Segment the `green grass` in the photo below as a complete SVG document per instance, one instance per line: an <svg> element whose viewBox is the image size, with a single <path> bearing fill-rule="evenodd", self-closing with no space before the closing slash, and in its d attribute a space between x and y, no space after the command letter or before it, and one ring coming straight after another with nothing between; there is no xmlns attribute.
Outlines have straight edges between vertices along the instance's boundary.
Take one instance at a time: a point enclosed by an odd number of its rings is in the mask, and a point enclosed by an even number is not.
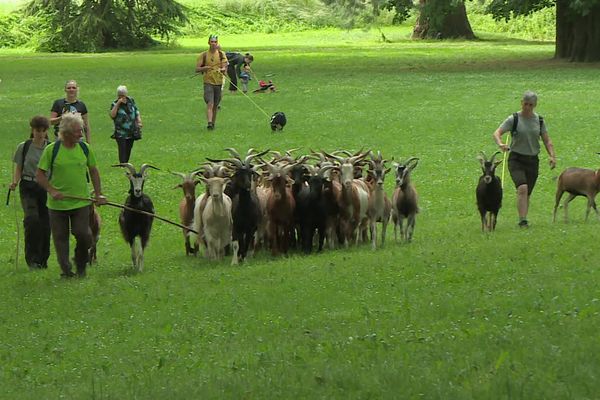
<svg viewBox="0 0 600 400"><path fill-rule="evenodd" d="M176 220L180 192L171 190L178 180L166 170L190 170L207 157L225 156L224 147L287 149L381 149L386 158L416 156L422 159L413 176L422 200L413 244L394 244L391 228L385 248L372 252L368 246L277 259L263 253L239 267L185 257L180 231L156 220L143 274L131 273L128 249L117 231L117 209L102 208L103 227L98 261L85 280L62 282L53 254L49 270L31 274L21 263L15 271L16 218L12 206L1 208L0 243L0 324L0 399L69 398L441 398L595 398L599 390L599 279L596 267L598 221L583 222L584 204L580 198L571 204L571 223L551 223L555 178L565 166L595 167L598 163L594 135L595 100L600 90L596 65L575 65L552 60L553 44L491 38L475 42L410 42L400 30L389 32L395 43L382 44L375 32L356 31L222 37L223 49L253 50L257 75L271 74L280 91L250 98L269 115L283 110L290 120L282 134L271 134L267 117L243 96L225 96L215 132L207 133L199 78L191 78L197 54L205 45L205 39L183 41L179 50L91 55L10 53L0 54L0 104L5 142L0 154L0 174L8 183L14 147L28 136L27 120L36 113L46 114L68 78L78 79L88 109L105 192L112 201L123 201L128 185L122 171L110 167L117 157L107 110L119 84L126 84L140 107L145 122L144 139L133 147L132 163L150 162L164 171L151 171L144 190L153 197L158 215ZM478 151L494 152L491 134L503 119L518 108L520 95L528 88L540 94L538 110L545 118L558 155L558 171L549 171L545 154L531 207L529 231L517 230L514 192L507 181L504 205L494 235L481 234L473 192L479 174Z"/></svg>

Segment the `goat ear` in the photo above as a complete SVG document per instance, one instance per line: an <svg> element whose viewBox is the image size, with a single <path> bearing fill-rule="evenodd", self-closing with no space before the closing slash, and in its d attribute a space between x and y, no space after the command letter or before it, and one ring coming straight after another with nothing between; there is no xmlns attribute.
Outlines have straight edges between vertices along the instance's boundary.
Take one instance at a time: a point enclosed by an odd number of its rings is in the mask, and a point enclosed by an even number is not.
<svg viewBox="0 0 600 400"><path fill-rule="evenodd" d="M390 172L391 170L391 168L387 168L384 170L386 174Z"/></svg>
<svg viewBox="0 0 600 400"><path fill-rule="evenodd" d="M496 167L504 161L502 160L497 160L499 161L495 161L494 164L494 168Z"/></svg>
<svg viewBox="0 0 600 400"><path fill-rule="evenodd" d="M172 188L173 190L177 189L182 188L182 184L178 184Z"/></svg>

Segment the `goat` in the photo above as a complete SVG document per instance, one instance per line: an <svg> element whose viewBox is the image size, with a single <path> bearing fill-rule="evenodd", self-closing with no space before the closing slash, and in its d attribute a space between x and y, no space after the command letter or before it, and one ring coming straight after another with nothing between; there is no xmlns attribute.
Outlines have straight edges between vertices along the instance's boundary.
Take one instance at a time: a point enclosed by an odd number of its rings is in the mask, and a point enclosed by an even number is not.
<svg viewBox="0 0 600 400"><path fill-rule="evenodd" d="M497 216L502 204L503 191L501 181L495 174L496 168L503 160L494 161L495 157L501 153L498 151L488 160L484 152L478 156L483 174L479 179L476 189L476 195L477 205L481 218L481 227L483 232L487 231L490 232L495 230L497 220Z"/></svg>
<svg viewBox="0 0 600 400"><path fill-rule="evenodd" d="M392 199L392 220L394 224L394 237L397 242L397 229L400 227L401 239L407 242L411 241L413 236L415 224L416 216L419 210L418 205L418 195L416 190L410 179L410 172L417 166L419 159L415 157L411 157L403 163L393 163L396 177L396 185ZM405 218L407 220L406 227L404 225Z"/></svg>
<svg viewBox="0 0 600 400"><path fill-rule="evenodd" d="M192 229L196 195L195 197L195 190L196 186L200 181L195 179L196 172L189 173L185 174L180 172L170 172L174 175L182 177L182 182L175 186L174 189L181 188L183 191L184 196L181 200L179 206L179 212L181 224L190 229ZM185 246L186 256L191 255L197 255L199 248L198 244L196 242L192 247L191 240L191 232L187 229L183 228L183 233L185 241Z"/></svg>
<svg viewBox="0 0 600 400"><path fill-rule="evenodd" d="M233 265L238 264L238 245L237 241L232 242L232 203L230 197L224 193L225 185L229 182L229 178L214 177L210 178L199 177L199 179L205 183L209 189L206 201L203 210L199 206L201 201L196 200L196 206L194 210L194 228L198 233L202 229L202 234L206 247L206 254L208 259L213 260L221 260L225 254L225 248L231 244L233 249L233 255L231 263Z"/></svg>
<svg viewBox="0 0 600 400"><path fill-rule="evenodd" d="M326 156L339 162L339 167L334 167L341 173L341 193L339 207L340 205L340 226L341 238L347 248L350 241L358 242L362 232L367 229L368 219L367 213L369 201L369 190L368 186L363 180L354 178L356 167L362 159L370 153L365 153L347 158L342 158L332 154L324 153Z"/></svg>
<svg viewBox="0 0 600 400"><path fill-rule="evenodd" d="M385 174L389 172L390 168L385 167L385 162L379 150L376 158L371 154L370 167L368 174L367 183L369 183L370 191L368 213L370 224L370 229L372 248L374 251L377 246L377 222L382 222L381 246L385 245L386 229L390 218L392 205L384 190L384 184Z"/></svg>
<svg viewBox="0 0 600 400"><path fill-rule="evenodd" d="M316 229L318 233L318 252L322 251L323 246L326 233L327 221L327 198L323 197L325 180L324 174L334 166L319 168L307 164L306 168L309 173L307 188L299 191L296 198L296 216L298 220L300 228L300 236L302 250L307 254L312 253L313 237Z"/></svg>
<svg viewBox="0 0 600 400"><path fill-rule="evenodd" d="M279 166L266 162L264 165L268 168L269 172L267 179L271 184L271 187L267 189L267 202L266 207L268 218L268 235L271 247L272 254L276 255L280 252L287 254L290 238L293 231L294 219L294 213L296 205L291 189L287 183L293 183L292 179L287 175L294 164Z"/></svg>
<svg viewBox="0 0 600 400"><path fill-rule="evenodd" d="M233 157L225 160L209 160L215 162L224 162L230 164L233 170L230 184L227 185L225 192L232 199L233 235L233 240L238 242L239 248L239 257L241 262L246 258L250 244L254 244L255 234L262 219L261 209L256 191L256 186L254 177L258 174L255 168L252 164L253 159L266 154L269 150L264 151L256 154L253 149L249 149L246 156L243 160L239 153L233 148L227 148Z"/></svg>
<svg viewBox="0 0 600 400"><path fill-rule="evenodd" d="M600 169L596 171L589 169L571 167L563 171L560 175L557 182L557 189L555 199L556 199L553 214L553 221L555 221L558 207L563 194L565 191L569 193L563 204L565 216L565 223L568 219L568 203L578 196L587 196L587 203L585 221L588 220L590 209L593 208L597 216L600 217L595 202L595 198L600 189Z"/></svg>
<svg viewBox="0 0 600 400"><path fill-rule="evenodd" d="M143 269L143 265L144 257L143 253L149 239L153 221L153 216L146 215L125 209L123 209L119 216L119 223L122 235L125 240L130 246L133 265L140 273ZM117 167L127 168L126 175L130 181L130 186L129 193L124 206L154 214L154 207L151 198L143 192L143 188L148 168L159 170L158 168L148 164L142 164L138 173L132 164L128 163L121 163L112 166Z"/></svg>

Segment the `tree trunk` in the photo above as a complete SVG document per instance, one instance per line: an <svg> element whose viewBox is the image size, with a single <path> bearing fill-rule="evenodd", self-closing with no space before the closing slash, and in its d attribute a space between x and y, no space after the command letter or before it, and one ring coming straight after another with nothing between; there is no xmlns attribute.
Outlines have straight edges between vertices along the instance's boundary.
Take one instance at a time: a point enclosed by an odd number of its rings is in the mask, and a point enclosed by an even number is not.
<svg viewBox="0 0 600 400"><path fill-rule="evenodd" d="M465 6L463 1L456 6L452 6L450 0L419 0L419 16L414 27L412 37L421 39L428 38L446 39L447 38L459 38L474 39L475 37L467 17Z"/></svg>
<svg viewBox="0 0 600 400"><path fill-rule="evenodd" d="M570 9L569 0L557 0L556 5L556 35L555 58L563 58L578 62L591 62L600 61L600 19L600 6L594 6L587 15L576 14Z"/></svg>

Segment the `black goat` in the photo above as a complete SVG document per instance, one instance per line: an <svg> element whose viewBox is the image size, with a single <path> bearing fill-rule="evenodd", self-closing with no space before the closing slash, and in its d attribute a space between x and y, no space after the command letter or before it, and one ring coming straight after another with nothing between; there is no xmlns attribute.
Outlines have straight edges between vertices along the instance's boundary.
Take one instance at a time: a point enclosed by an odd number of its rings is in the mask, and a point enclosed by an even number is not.
<svg viewBox="0 0 600 400"><path fill-rule="evenodd" d="M254 158L263 156L268 150L256 154L253 149L249 149L246 156L243 160L237 151L233 148L226 148L233 157L228 159L220 160L208 159L212 162L224 162L230 165L233 170L231 180L224 192L232 199L232 207L233 229L232 235L233 241L237 241L239 245L238 255L241 262L246 258L250 244L254 242L255 233L262 217L260 205L256 194L254 178L258 175L252 163Z"/></svg>
<svg viewBox="0 0 600 400"><path fill-rule="evenodd" d="M153 217L125 209L123 209L119 216L119 224L124 240L130 244L133 265L140 273L143 269L143 253L149 239L153 221ZM124 206L154 214L154 209L152 201L149 196L143 193L143 189L147 168L159 169L148 164L142 164L139 172L137 172L132 164L127 163L113 165L113 167L122 167L127 169L126 175L130 181L129 195L126 199Z"/></svg>
<svg viewBox="0 0 600 400"><path fill-rule="evenodd" d="M495 174L495 169L503 160L494 161L495 157L501 153L498 151L492 155L491 159L487 159L486 155L482 151L478 158L480 161L483 174L479 179L476 191L477 206L481 217L482 231L494 231L496 226L497 216L502 205L502 199L503 193L501 181Z"/></svg>
<svg viewBox="0 0 600 400"><path fill-rule="evenodd" d="M307 164L306 168L309 172L308 185L300 190L297 195L296 206L296 215L299 219L301 247L304 253L308 254L312 252L313 237L316 230L318 234L318 252L322 251L326 234L328 211L329 206L328 201L324 194L324 185L326 181L324 174L334 166L323 167L321 169Z"/></svg>

